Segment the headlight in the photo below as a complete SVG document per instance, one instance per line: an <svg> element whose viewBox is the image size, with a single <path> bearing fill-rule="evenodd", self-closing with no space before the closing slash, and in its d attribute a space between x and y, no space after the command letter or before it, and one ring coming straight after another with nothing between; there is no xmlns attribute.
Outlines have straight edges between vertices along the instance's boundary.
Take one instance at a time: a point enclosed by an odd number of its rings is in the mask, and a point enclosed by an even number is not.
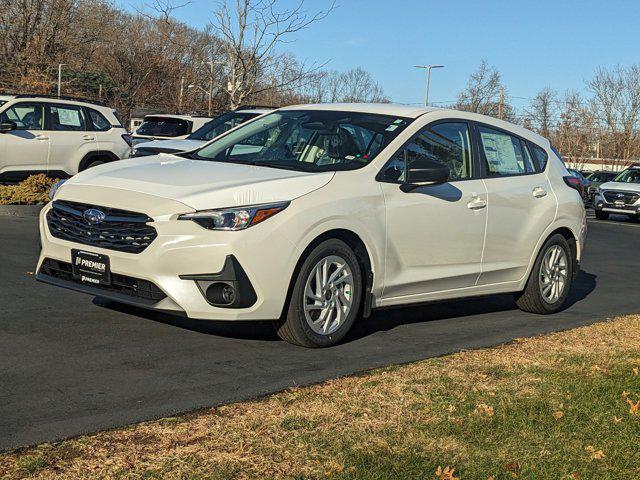
<svg viewBox="0 0 640 480"><path fill-rule="evenodd" d="M57 191L60 187L63 184L68 180L64 179L53 184L49 191L48 196L50 200L53 200L55 195Z"/></svg>
<svg viewBox="0 0 640 480"><path fill-rule="evenodd" d="M220 230L235 231L245 229L262 222L283 210L288 206L290 202L280 202L282 203L267 204L233 208L209 210L180 215L177 220L190 220L195 222L204 228L211 230Z"/></svg>

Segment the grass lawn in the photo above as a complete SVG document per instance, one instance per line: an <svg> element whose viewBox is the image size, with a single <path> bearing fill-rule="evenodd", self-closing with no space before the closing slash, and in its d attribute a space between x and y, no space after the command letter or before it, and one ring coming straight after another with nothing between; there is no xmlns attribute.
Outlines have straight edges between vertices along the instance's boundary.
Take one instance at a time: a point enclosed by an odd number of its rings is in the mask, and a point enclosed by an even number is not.
<svg viewBox="0 0 640 480"><path fill-rule="evenodd" d="M293 389L259 400L225 406L44 445L0 455L0 478L73 479L77 478L132 479L329 478L344 479L585 479L640 479L640 316L629 316L570 331L521 340L502 347L465 352L413 364L376 370L362 375L334 380L315 386Z"/></svg>

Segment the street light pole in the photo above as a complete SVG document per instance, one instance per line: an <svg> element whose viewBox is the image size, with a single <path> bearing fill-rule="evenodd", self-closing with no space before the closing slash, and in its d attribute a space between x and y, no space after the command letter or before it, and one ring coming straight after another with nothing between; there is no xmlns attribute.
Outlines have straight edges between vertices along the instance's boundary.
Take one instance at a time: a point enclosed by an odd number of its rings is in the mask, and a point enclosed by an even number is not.
<svg viewBox="0 0 640 480"><path fill-rule="evenodd" d="M429 93L430 77L431 69L434 68L444 68L444 65L416 65L413 67L417 68L421 68L425 69L426 73L426 77L425 100L425 107L427 107L429 102Z"/></svg>
<svg viewBox="0 0 640 480"><path fill-rule="evenodd" d="M58 67L58 80L57 93L58 99L61 95L61 91L62 71L62 66L66 66L68 64L59 64Z"/></svg>

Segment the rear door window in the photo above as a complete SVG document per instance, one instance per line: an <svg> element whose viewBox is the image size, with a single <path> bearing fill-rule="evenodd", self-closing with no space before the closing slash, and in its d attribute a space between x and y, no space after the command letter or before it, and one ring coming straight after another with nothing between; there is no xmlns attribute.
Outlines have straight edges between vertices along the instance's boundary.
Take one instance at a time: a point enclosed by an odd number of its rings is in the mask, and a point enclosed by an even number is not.
<svg viewBox="0 0 640 480"><path fill-rule="evenodd" d="M46 108L48 119L48 130L57 131L83 131L87 130L83 111L82 107L71 105L47 105Z"/></svg>
<svg viewBox="0 0 640 480"><path fill-rule="evenodd" d="M496 130L482 126L478 126L478 130L486 162L487 176L507 176L527 174L535 171L532 159L524 143L518 137Z"/></svg>

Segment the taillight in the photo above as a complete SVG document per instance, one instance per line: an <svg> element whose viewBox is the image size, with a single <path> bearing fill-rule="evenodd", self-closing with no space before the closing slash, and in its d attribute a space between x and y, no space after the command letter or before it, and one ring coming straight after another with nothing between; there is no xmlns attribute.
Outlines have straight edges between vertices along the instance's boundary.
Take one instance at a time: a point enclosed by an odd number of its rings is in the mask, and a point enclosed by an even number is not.
<svg viewBox="0 0 640 480"><path fill-rule="evenodd" d="M124 141L131 147L132 147L132 138L130 134L123 134L121 135Z"/></svg>
<svg viewBox="0 0 640 480"><path fill-rule="evenodd" d="M580 193L582 193L583 187L581 182L577 177L571 176L564 176L563 179L566 184L570 187L575 189Z"/></svg>

